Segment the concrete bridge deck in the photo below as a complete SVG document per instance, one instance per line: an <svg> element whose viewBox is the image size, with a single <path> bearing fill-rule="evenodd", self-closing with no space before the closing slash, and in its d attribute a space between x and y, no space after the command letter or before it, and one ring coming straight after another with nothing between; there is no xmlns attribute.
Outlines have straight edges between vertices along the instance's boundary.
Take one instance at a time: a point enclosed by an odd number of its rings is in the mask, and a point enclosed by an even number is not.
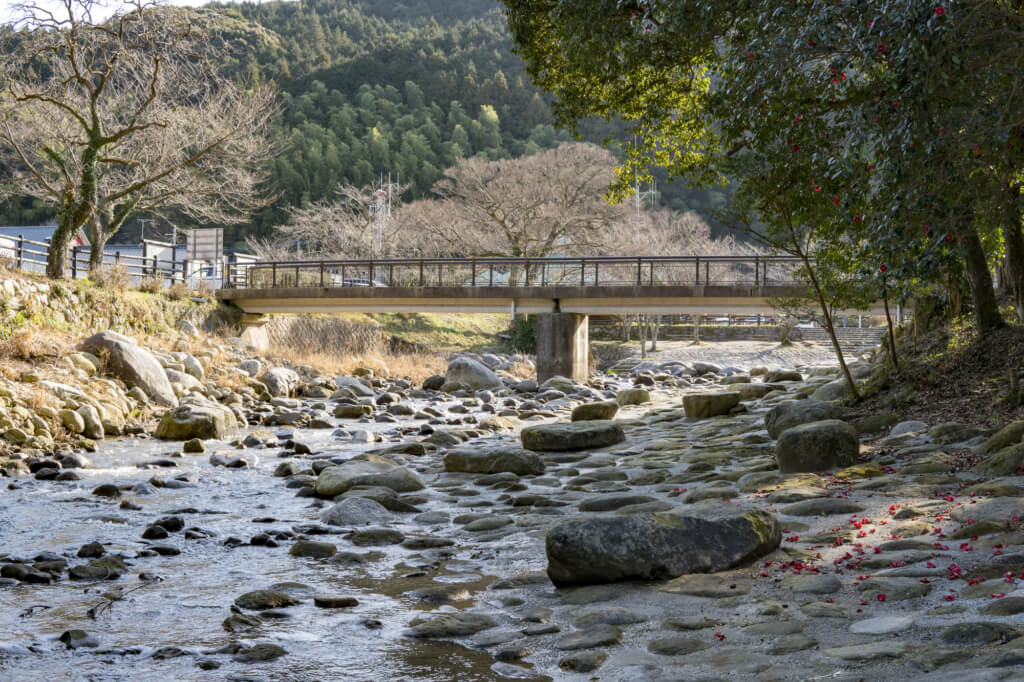
<svg viewBox="0 0 1024 682"><path fill-rule="evenodd" d="M226 286L217 292L218 299L235 304L244 311L245 338L258 345L266 343L264 325L268 314L295 313L388 312L530 313L539 315L537 337L538 379L560 374L584 382L589 375L589 314L670 313L763 313L773 310L773 299L799 298L807 296L807 286L798 281L799 258L755 256L666 256L644 257L415 259L319 261L275 261L251 263L226 274ZM874 305L871 313L882 312L881 305Z"/></svg>
<svg viewBox="0 0 1024 682"><path fill-rule="evenodd" d="M761 256L663 256L651 257L418 259L256 262L230 273L227 287L217 292L218 299L231 302L251 314L355 312L474 312L612 314L635 313L757 313L772 310L772 299L797 297L806 294L806 286L797 282L796 272L802 266L797 258Z"/></svg>

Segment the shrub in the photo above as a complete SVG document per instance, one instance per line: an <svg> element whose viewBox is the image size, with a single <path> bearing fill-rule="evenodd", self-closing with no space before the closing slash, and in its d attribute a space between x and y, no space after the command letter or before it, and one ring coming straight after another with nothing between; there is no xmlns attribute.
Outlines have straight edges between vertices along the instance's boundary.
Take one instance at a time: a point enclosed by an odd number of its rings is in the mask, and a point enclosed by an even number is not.
<svg viewBox="0 0 1024 682"><path fill-rule="evenodd" d="M186 285L182 282L175 282L163 292L168 299L176 301L184 299L189 295L189 291Z"/></svg>
<svg viewBox="0 0 1024 682"><path fill-rule="evenodd" d="M537 336L537 315L528 315L526 316L516 316L511 325L509 343L515 352L530 354L536 354Z"/></svg>
<svg viewBox="0 0 1024 682"><path fill-rule="evenodd" d="M102 288L123 293L131 285L131 279L127 269L123 266L119 265L102 265L89 273L89 278L93 283Z"/></svg>
<svg viewBox="0 0 1024 682"><path fill-rule="evenodd" d="M143 278L140 282L138 286L139 291L150 293L158 293L164 289L164 278L159 275L150 275Z"/></svg>

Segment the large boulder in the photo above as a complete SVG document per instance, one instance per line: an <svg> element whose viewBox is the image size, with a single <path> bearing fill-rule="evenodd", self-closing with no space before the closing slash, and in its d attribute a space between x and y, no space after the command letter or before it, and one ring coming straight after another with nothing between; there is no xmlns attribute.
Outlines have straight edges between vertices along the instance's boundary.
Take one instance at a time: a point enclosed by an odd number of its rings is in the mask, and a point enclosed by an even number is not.
<svg viewBox="0 0 1024 682"><path fill-rule="evenodd" d="M768 372L765 376L765 381L771 383L795 381L802 381L803 377L798 371L787 369L781 369Z"/></svg>
<svg viewBox="0 0 1024 682"><path fill-rule="evenodd" d="M369 456L364 460L349 460L340 465L326 468L319 475L315 484L316 494L332 497L343 493L356 486L377 486L389 488L400 493L420 490L426 487L416 474L382 457Z"/></svg>
<svg viewBox="0 0 1024 682"><path fill-rule="evenodd" d="M765 425L771 438L779 438L780 434L787 429L803 424L825 420L840 419L845 416L846 410L828 401L808 400L800 400L781 403L770 410L765 417Z"/></svg>
<svg viewBox="0 0 1024 682"><path fill-rule="evenodd" d="M602 420L592 420L567 423L540 424L528 427L521 431L520 436L523 447L529 450L540 451L572 451L603 447L616 444L625 440L625 435L621 426L614 421Z"/></svg>
<svg viewBox="0 0 1024 682"><path fill-rule="evenodd" d="M713 391L709 392L689 394L683 397L683 405L687 417L700 418L706 418L726 414L740 402L740 394L733 391Z"/></svg>
<svg viewBox="0 0 1024 682"><path fill-rule="evenodd" d="M178 401L165 372L157 359L148 351L137 345L132 339L112 331L102 331L84 340L79 348L102 359L105 370L125 383L130 388L139 387L154 404L166 407L174 407L178 405Z"/></svg>
<svg viewBox="0 0 1024 682"><path fill-rule="evenodd" d="M539 455L519 448L499 446L485 449L462 448L449 451L444 458L445 471L488 474L508 472L520 475L539 475L545 472L545 463Z"/></svg>
<svg viewBox="0 0 1024 682"><path fill-rule="evenodd" d="M568 520L552 528L546 538L549 577L556 586L603 583L637 579L646 580L665 580L689 573L705 573L725 570L741 565L776 549L781 541L780 527L774 515L760 510L742 513L730 508L706 509L700 517L682 512L646 513L624 516L605 516Z"/></svg>
<svg viewBox="0 0 1024 682"><path fill-rule="evenodd" d="M272 397L289 397L295 393L299 387L300 383L300 379L297 373L293 370L287 368L279 367L270 369L261 376L259 381L264 384Z"/></svg>
<svg viewBox="0 0 1024 682"><path fill-rule="evenodd" d="M845 379L838 379L826 383L818 387L811 395L811 399L817 401L836 401L844 399L847 395L847 387Z"/></svg>
<svg viewBox="0 0 1024 682"><path fill-rule="evenodd" d="M571 414L571 421L611 420L615 416L619 408L619 403L613 400L602 401L582 404L574 408Z"/></svg>
<svg viewBox="0 0 1024 682"><path fill-rule="evenodd" d="M474 390L501 387L502 383L500 379L492 370L482 363L468 357L461 356L455 358L449 363L445 376L445 385L451 385L462 384Z"/></svg>
<svg viewBox="0 0 1024 682"><path fill-rule="evenodd" d="M815 472L840 469L855 464L859 453L859 442L856 430L853 426L841 420L831 419L804 424L787 429L779 436L776 448L776 455L781 473Z"/></svg>
<svg viewBox="0 0 1024 682"><path fill-rule="evenodd" d="M568 395L576 391L578 387L571 379L559 375L555 375L544 381L539 387L540 391L553 390L560 391Z"/></svg>
<svg viewBox="0 0 1024 682"><path fill-rule="evenodd" d="M238 423L231 409L208 400L193 396L183 400L180 406L165 412L154 434L157 438L172 440L189 440L194 438L223 440L238 434Z"/></svg>

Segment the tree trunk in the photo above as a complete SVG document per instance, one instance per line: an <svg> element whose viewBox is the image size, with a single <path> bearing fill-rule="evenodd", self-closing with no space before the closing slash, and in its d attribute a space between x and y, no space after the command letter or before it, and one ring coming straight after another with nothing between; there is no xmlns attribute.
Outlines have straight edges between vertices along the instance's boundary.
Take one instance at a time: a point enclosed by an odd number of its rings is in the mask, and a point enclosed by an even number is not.
<svg viewBox="0 0 1024 682"><path fill-rule="evenodd" d="M1021 230L1021 213L1018 204L1020 197L1022 185L1018 183L1013 183L1010 188L1010 194L1005 213L1005 223L1003 227L1004 241L1006 246L1004 288L1010 291L1014 300L1015 310L1018 320L1024 320L1024 237Z"/></svg>
<svg viewBox="0 0 1024 682"><path fill-rule="evenodd" d="M887 291L883 290L883 300L887 323L888 333L888 342L891 360L895 369L899 369L892 318L890 312L888 296Z"/></svg>
<svg viewBox="0 0 1024 682"><path fill-rule="evenodd" d="M803 262L817 297L823 315L824 321L832 346L840 365L850 397L856 402L860 402L860 396L850 371L847 365L841 348L835 333L832 318L831 311L817 278L814 272L810 261L806 254L801 253L800 256Z"/></svg>
<svg viewBox="0 0 1024 682"><path fill-rule="evenodd" d="M89 272L90 277L96 274L102 267L105 247L109 237L100 230L92 230L90 237Z"/></svg>
<svg viewBox="0 0 1024 682"><path fill-rule="evenodd" d="M76 227L72 218L59 215L57 227L50 239L47 255L46 276L51 279L64 279L68 261L68 249L71 241L76 231Z"/></svg>
<svg viewBox="0 0 1024 682"><path fill-rule="evenodd" d="M997 303L991 276L982 244L976 231L971 229L964 236L963 249L965 266L971 288L976 324L980 334L1000 328L1004 325Z"/></svg>
<svg viewBox="0 0 1024 682"><path fill-rule="evenodd" d="M641 351L641 357L646 359L647 355L646 339L647 341L646 326L647 328L646 320L644 315L637 315L637 321L638 333Z"/></svg>

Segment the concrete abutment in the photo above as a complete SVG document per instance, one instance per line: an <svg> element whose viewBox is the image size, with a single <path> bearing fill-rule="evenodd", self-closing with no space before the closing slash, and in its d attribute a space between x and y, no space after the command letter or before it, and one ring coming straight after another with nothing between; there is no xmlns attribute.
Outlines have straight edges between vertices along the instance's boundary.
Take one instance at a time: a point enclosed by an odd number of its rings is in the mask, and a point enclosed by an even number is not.
<svg viewBox="0 0 1024 682"><path fill-rule="evenodd" d="M582 383L589 379L589 321L587 315L574 313L538 313L536 361L538 383L555 376L563 376Z"/></svg>

